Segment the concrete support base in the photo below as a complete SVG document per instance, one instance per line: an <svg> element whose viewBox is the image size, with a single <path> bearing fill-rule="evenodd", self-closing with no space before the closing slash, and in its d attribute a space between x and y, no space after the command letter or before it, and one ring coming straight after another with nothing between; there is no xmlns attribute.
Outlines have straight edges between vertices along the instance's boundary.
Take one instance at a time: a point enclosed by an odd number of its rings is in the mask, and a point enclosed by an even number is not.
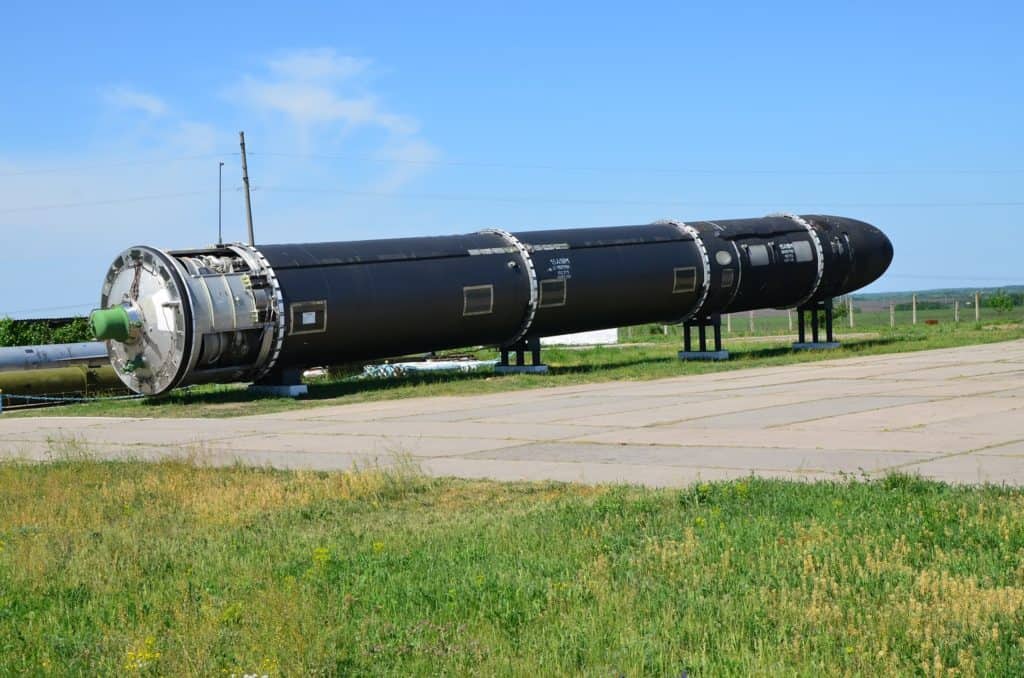
<svg viewBox="0 0 1024 678"><path fill-rule="evenodd" d="M840 342L828 341L826 342L796 342L791 345L794 350L832 350L840 347Z"/></svg>
<svg viewBox="0 0 1024 678"><path fill-rule="evenodd" d="M503 365L499 364L494 367L495 374L547 374L549 370L547 365L543 364L521 365Z"/></svg>
<svg viewBox="0 0 1024 678"><path fill-rule="evenodd" d="M678 359L685 361L721 361L729 359L729 352L725 350L705 351L684 351L678 351Z"/></svg>
<svg viewBox="0 0 1024 678"><path fill-rule="evenodd" d="M247 390L251 393L258 395L268 395L280 397L287 397L296 398L308 394L308 387L304 384L292 384L288 385L272 384L250 384Z"/></svg>
<svg viewBox="0 0 1024 678"><path fill-rule="evenodd" d="M729 359L729 352L723 349L721 334L721 316L717 313L697 316L684 321L682 329L683 337L683 350L678 353L679 360L708 361L721 361ZM693 350L692 334L691 330L697 328L698 335L697 350ZM707 331L709 327L711 329L713 342L709 351Z"/></svg>
<svg viewBox="0 0 1024 678"><path fill-rule="evenodd" d="M495 374L548 374L548 365L543 364L541 358L541 345L538 337L523 340L513 346L500 347L500 359L494 368ZM532 364L526 364L526 355L529 351ZM516 358L514 364L510 360L510 353Z"/></svg>

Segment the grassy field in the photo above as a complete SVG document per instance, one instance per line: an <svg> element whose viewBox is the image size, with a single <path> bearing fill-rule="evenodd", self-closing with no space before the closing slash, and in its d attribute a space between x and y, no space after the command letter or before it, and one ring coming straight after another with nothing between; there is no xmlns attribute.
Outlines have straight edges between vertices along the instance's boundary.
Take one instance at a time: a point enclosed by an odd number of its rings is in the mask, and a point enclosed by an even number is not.
<svg viewBox="0 0 1024 678"><path fill-rule="evenodd" d="M880 481L806 484L751 479L672 491L556 484L511 484L427 479L411 469L328 474L205 468L181 461L149 464L68 459L47 465L0 464L0 675L592 675L596 676L765 675L1021 675L1024 671L1024 493L1000 488L955 488L898 475Z"/></svg>
<svg viewBox="0 0 1024 678"><path fill-rule="evenodd" d="M251 396L242 385L203 386L178 391L164 398L88 403L7 414L2 416L102 415L150 417L221 417L258 414L322 405L435 395L470 395L529 388L538 388L620 380L643 380L752 367L773 366L877 354L943 348L1024 338L1024 328L1016 324L954 326L950 324L878 331L873 334L845 339L839 350L816 352L792 352L788 339L749 340L733 339L726 344L732 358L725 362L680 362L677 358L680 338L648 332L642 341L618 346L575 349L563 348L544 348L544 359L552 371L547 375L516 375L496 376L489 372L420 376L392 379L323 379L310 382L308 397L297 399ZM495 359L494 350L479 350L475 354L482 359Z"/></svg>

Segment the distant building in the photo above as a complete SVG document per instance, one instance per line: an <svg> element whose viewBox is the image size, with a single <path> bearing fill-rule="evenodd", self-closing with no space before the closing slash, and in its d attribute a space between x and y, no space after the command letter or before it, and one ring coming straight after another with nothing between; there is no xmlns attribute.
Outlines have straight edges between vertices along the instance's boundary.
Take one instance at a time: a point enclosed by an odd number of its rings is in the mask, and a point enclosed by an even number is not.
<svg viewBox="0 0 1024 678"><path fill-rule="evenodd" d="M561 335L556 336L544 337L541 340L542 345L599 345L614 344L618 343L618 328L605 329Z"/></svg>

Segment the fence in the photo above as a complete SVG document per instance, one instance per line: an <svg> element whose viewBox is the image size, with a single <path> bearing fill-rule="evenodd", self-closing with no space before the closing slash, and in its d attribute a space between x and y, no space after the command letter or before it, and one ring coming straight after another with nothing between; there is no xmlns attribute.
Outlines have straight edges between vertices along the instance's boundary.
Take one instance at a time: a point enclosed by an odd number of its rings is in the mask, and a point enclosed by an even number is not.
<svg viewBox="0 0 1024 678"><path fill-rule="evenodd" d="M846 296L835 299L834 329L838 334L854 332L873 332L917 326L968 326L1017 322L1024 322L1024 306L1018 303L1002 309L990 306L991 296L986 294L948 295L944 297L929 293L910 293L886 298ZM797 315L795 310L762 309L754 311L722 315L723 337L796 335ZM629 342L681 336L681 325L648 324L620 329L620 341Z"/></svg>

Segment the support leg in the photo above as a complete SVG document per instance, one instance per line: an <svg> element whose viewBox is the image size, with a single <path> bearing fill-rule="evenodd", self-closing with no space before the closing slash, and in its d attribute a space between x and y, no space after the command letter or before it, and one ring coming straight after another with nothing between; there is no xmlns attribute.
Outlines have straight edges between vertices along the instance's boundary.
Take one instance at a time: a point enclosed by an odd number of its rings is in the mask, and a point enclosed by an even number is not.
<svg viewBox="0 0 1024 678"><path fill-rule="evenodd" d="M839 344L834 340L833 327L832 299L815 302L808 306L798 308L798 341L792 345L795 350L820 350L837 348ZM810 313L811 329L811 341L807 342L805 314ZM825 336L823 342L821 338L822 323Z"/></svg>
<svg viewBox="0 0 1024 678"><path fill-rule="evenodd" d="M529 341L529 346L531 354L531 362L533 366L542 366L541 357L541 350L539 338L534 338Z"/></svg>
<svg viewBox="0 0 1024 678"><path fill-rule="evenodd" d="M722 348L721 331L721 317L719 313L685 321L682 328L683 338L683 350L678 353L679 360L700 360L709 361L727 360L730 354ZM698 330L698 350L693 350L691 332L694 327ZM707 330L710 325L712 329L714 345L713 350L708 350L708 337Z"/></svg>
<svg viewBox="0 0 1024 678"><path fill-rule="evenodd" d="M833 326L833 307L830 299L825 305L826 340L830 343L834 343Z"/></svg>
<svg viewBox="0 0 1024 678"><path fill-rule="evenodd" d="M501 358L494 368L495 374L546 374L549 370L548 366L542 363L540 338L537 337L522 341L512 347L501 347L500 352ZM516 364L510 364L508 357L510 352L515 352ZM532 364L526 364L526 352L529 352Z"/></svg>

